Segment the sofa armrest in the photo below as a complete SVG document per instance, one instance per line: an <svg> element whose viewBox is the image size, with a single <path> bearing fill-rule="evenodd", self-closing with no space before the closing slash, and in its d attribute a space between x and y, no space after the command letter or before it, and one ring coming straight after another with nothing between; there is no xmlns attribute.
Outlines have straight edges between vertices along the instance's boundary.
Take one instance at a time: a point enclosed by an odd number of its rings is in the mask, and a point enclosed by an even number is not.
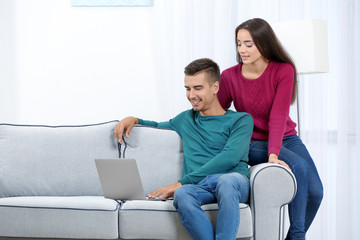
<svg viewBox="0 0 360 240"><path fill-rule="evenodd" d="M250 204L252 212L253 220L254 234L255 240L279 240L282 235L283 223L282 212L282 208L293 200L296 194L297 186L295 177L291 171L278 164L263 163L250 167L250 187L251 191L250 200Z"/></svg>

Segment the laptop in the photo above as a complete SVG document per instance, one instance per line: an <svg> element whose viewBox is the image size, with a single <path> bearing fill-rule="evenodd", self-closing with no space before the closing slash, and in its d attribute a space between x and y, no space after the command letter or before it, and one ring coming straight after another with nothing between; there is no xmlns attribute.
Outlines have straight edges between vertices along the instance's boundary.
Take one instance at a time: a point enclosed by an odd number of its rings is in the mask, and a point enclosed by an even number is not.
<svg viewBox="0 0 360 240"><path fill-rule="evenodd" d="M148 199L145 194L143 186L138 169L137 164L135 159L131 158L118 158L116 159L95 159L96 166L105 198L108 198L118 200L165 200L163 199L156 198L154 199Z"/></svg>

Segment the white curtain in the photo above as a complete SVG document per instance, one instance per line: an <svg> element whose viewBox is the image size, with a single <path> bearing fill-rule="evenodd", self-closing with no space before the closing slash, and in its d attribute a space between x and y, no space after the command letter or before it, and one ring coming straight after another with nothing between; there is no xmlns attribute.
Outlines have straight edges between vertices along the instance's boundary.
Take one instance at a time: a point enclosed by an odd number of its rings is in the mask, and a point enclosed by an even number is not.
<svg viewBox="0 0 360 240"><path fill-rule="evenodd" d="M189 108L183 90L183 68L192 60L202 57L209 57L218 62L222 70L235 64L234 30L237 25L250 18L259 17L271 22L312 18L327 20L329 37L329 57L330 73L304 76L300 77L300 106L302 138L309 150L318 168L324 187L324 199L317 216L307 235L308 240L325 240L360 239L359 202L360 165L358 158L360 154L360 74L359 70L360 14L360 5L358 0L292 0L254 0L250 1L240 0L154 0L154 7L152 19L153 33L152 43L154 58L155 74L163 96L160 97L163 110L163 118L166 120L176 115L179 111ZM299 46L305 50L307 46Z"/></svg>
<svg viewBox="0 0 360 240"><path fill-rule="evenodd" d="M360 100L359 96L360 92L359 56L360 26L360 6L358 1L316 1L307 3L305 16L324 19L328 21L329 45L329 54L330 72L326 74L304 76L301 83L301 99L302 139L308 147L317 166L324 185L324 199L316 219L308 234L308 239L360 239L359 222L360 209L359 204L360 198L359 187L360 179L359 174L360 166L357 158L360 154Z"/></svg>
<svg viewBox="0 0 360 240"><path fill-rule="evenodd" d="M160 101L163 111L163 119L167 120L182 111L191 107L185 97L184 80L184 67L194 59L206 57L211 58L219 64L222 70L235 64L235 46L234 31L238 23L238 1L234 0L155 0L152 15L152 43L146 46L153 48L155 79L158 79L159 88L162 89L161 94Z"/></svg>

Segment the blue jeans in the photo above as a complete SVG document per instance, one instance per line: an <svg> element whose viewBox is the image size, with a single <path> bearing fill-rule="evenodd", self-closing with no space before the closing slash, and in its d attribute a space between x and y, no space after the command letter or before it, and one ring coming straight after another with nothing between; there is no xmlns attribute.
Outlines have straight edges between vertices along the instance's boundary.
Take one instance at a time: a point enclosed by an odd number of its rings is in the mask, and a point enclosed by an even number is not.
<svg viewBox="0 0 360 240"><path fill-rule="evenodd" d="M223 239L228 240L236 238L240 220L240 215L239 202L247 202L249 195L249 181L247 177L238 173L230 173L226 174L218 174L210 175L205 178L196 185L189 184L183 186L176 190L173 203L180 215L181 221L191 238L202 240ZM218 211L216 231L214 231L213 227L201 207L201 205L209 204L218 202Z"/></svg>
<svg viewBox="0 0 360 240"><path fill-rule="evenodd" d="M282 160L288 164L296 178L297 182L297 192L295 197L289 205L289 209L290 227L286 239L296 239L305 240L305 235L311 224L320 206L323 196L323 187L315 165L305 146L297 135L291 135L293 136L283 137L283 143L279 155L279 159ZM268 161L268 141L254 141L250 143L249 160L249 165L254 165Z"/></svg>

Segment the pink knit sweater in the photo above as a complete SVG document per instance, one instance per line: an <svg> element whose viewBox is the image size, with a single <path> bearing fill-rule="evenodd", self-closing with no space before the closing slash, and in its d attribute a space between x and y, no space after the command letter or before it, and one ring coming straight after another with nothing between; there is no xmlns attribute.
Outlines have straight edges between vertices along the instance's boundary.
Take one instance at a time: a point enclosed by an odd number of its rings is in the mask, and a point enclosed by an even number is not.
<svg viewBox="0 0 360 240"><path fill-rule="evenodd" d="M274 62L270 62L262 75L256 79L246 79L241 72L242 63L225 70L221 75L220 89L218 93L218 97L221 104L225 109L229 108L233 102L235 109L240 112L247 112L253 117L254 123L254 130L252 136L252 140L266 140L269 142L268 147L268 154L273 153L279 155L283 137L293 135L297 133L295 129L296 125L290 118L289 113L291 99L293 86L294 74L294 70L291 64Z"/></svg>

